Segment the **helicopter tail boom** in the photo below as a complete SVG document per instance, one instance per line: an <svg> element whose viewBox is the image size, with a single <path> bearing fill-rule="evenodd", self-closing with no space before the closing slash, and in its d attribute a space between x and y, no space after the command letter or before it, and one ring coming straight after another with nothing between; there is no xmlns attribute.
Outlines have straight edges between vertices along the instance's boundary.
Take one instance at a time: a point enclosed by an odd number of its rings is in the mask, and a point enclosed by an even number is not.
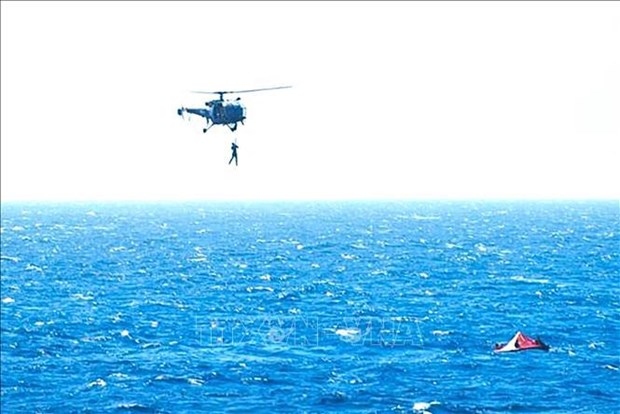
<svg viewBox="0 0 620 414"><path fill-rule="evenodd" d="M177 109L177 114L180 116L184 118L184 117L186 113L198 115L207 119L208 120L210 119L210 115L208 110L207 109L197 108L187 108L184 107Z"/></svg>

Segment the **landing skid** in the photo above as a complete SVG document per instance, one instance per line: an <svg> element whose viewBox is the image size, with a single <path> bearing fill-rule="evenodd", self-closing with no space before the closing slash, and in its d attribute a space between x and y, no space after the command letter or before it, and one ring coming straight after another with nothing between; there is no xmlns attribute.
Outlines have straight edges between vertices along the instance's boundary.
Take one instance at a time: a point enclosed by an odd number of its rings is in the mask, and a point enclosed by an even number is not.
<svg viewBox="0 0 620 414"><path fill-rule="evenodd" d="M227 125L232 132L236 131L237 127L238 127L237 123L233 123L235 124L227 124ZM205 133L211 128L215 125L219 125L215 123L212 123L205 128L203 128L203 133Z"/></svg>

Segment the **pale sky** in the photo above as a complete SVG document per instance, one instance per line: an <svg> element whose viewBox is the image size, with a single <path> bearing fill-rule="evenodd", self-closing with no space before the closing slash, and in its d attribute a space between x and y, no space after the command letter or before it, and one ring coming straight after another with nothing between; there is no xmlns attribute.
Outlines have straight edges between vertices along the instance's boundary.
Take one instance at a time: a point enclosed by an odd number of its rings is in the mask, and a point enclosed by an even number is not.
<svg viewBox="0 0 620 414"><path fill-rule="evenodd" d="M620 3L614 2L210 2L1 2L1 200L48 200L373 199L620 198ZM204 119L195 117L188 123L175 114L178 107L202 107L209 96L192 94L192 90L241 90L284 85L294 88L240 95L247 109L247 122L234 133L220 126L203 135ZM239 167L228 165L231 141L236 137L239 147Z"/></svg>

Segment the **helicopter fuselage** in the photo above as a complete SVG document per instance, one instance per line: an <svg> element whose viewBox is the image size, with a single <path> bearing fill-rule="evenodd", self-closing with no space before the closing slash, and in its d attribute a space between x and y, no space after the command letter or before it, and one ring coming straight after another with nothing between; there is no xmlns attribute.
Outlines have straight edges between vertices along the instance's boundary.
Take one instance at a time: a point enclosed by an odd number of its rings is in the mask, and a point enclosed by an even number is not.
<svg viewBox="0 0 620 414"><path fill-rule="evenodd" d="M246 110L243 104L238 101L215 100L204 103L206 104L206 108L181 108L177 110L178 115L183 117L185 113L193 114L205 118L208 127L203 130L204 132L214 125L227 125L233 132L237 127L237 123L243 123L246 117Z"/></svg>

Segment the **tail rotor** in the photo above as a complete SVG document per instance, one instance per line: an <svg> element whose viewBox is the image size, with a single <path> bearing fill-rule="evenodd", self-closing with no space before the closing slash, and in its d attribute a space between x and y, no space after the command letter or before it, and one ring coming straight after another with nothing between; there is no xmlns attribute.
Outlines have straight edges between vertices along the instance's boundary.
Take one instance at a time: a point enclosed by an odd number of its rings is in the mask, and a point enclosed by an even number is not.
<svg viewBox="0 0 620 414"><path fill-rule="evenodd" d="M177 110L177 114L184 120L190 121L190 117L187 115L186 117L186 114L188 114L187 108L183 107L178 109Z"/></svg>

